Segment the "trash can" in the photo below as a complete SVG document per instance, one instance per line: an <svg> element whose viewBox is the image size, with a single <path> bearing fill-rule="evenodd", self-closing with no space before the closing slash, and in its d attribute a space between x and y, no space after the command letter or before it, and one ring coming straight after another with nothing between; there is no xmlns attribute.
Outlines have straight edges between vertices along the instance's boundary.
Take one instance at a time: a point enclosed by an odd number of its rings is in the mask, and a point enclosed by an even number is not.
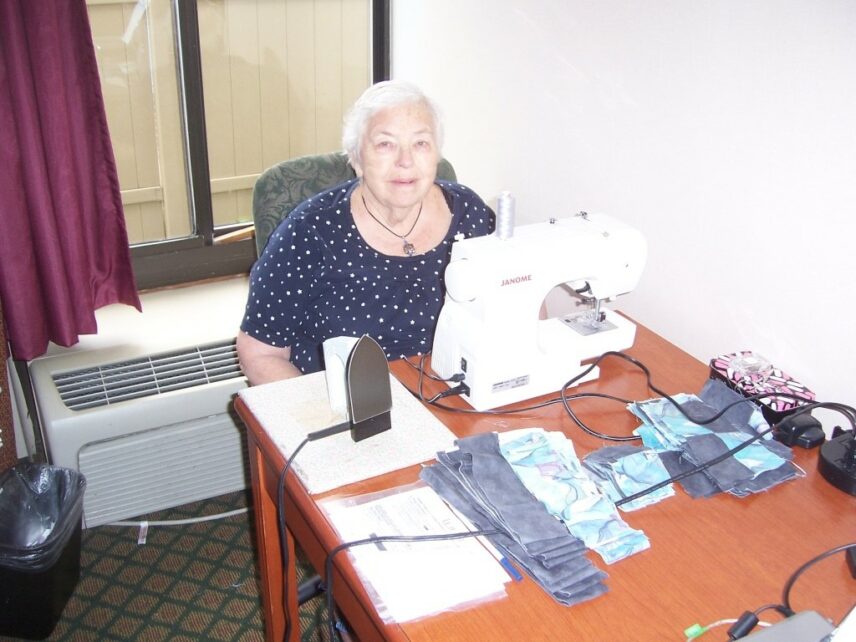
<svg viewBox="0 0 856 642"><path fill-rule="evenodd" d="M82 505L86 481L83 475L70 469L24 461L0 475L0 634L39 641L49 636L55 627L79 579Z"/></svg>

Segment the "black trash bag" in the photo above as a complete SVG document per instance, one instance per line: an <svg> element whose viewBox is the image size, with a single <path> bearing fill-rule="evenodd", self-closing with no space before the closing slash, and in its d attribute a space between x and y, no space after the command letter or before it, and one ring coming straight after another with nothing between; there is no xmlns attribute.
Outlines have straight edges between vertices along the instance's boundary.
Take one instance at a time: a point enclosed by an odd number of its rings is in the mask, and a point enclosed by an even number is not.
<svg viewBox="0 0 856 642"><path fill-rule="evenodd" d="M80 472L71 469L29 462L22 462L0 475L0 567L31 572L41 571L55 565L65 546L80 524L86 480Z"/></svg>

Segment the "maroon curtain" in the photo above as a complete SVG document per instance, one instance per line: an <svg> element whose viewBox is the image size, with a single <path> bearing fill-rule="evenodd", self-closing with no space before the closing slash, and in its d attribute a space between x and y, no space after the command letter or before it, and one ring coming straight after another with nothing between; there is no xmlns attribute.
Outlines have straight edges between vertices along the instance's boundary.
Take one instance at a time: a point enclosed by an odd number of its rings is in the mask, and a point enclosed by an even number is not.
<svg viewBox="0 0 856 642"><path fill-rule="evenodd" d="M66 346L76 343L79 335L97 332L94 309L117 301L141 308L133 276L116 170L105 114L85 0L1 0L0 9L0 224L0 291L13 357L28 360L44 353L49 341Z"/></svg>
<svg viewBox="0 0 856 642"><path fill-rule="evenodd" d="M13 422L11 392L7 376L7 345L5 328L0 318L0 474L14 466L18 460ZM2 315L2 305L0 305L0 315Z"/></svg>

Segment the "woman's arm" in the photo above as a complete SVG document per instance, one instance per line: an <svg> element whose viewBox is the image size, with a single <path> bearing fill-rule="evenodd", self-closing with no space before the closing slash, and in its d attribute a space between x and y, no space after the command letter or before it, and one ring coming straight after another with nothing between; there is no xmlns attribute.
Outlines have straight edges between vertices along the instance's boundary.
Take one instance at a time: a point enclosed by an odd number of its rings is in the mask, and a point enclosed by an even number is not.
<svg viewBox="0 0 856 642"><path fill-rule="evenodd" d="M289 347L277 347L269 345L250 336L241 330L237 336L236 342L237 352L240 364L251 385L256 385L289 378L300 376L302 372L290 362L290 355L291 351Z"/></svg>

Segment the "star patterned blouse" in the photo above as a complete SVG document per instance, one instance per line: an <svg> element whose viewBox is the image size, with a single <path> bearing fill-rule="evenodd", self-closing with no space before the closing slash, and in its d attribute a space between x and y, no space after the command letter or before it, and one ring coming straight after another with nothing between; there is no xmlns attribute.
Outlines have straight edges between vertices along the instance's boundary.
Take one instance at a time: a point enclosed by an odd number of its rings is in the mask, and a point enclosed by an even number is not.
<svg viewBox="0 0 856 642"><path fill-rule="evenodd" d="M493 232L494 214L473 191L459 184L438 180L452 215L452 222L444 240L428 252L410 257L384 255L366 243L355 226L350 209L350 195L359 182L354 179L312 197L294 209L273 232L262 255L252 269L249 296L241 329L249 335L272 346L291 348L291 362L305 374L323 369L321 345L327 338L368 334L378 341L389 359L421 354L430 349L437 317L444 300L443 273L450 256L452 242L458 233L468 238Z"/></svg>

